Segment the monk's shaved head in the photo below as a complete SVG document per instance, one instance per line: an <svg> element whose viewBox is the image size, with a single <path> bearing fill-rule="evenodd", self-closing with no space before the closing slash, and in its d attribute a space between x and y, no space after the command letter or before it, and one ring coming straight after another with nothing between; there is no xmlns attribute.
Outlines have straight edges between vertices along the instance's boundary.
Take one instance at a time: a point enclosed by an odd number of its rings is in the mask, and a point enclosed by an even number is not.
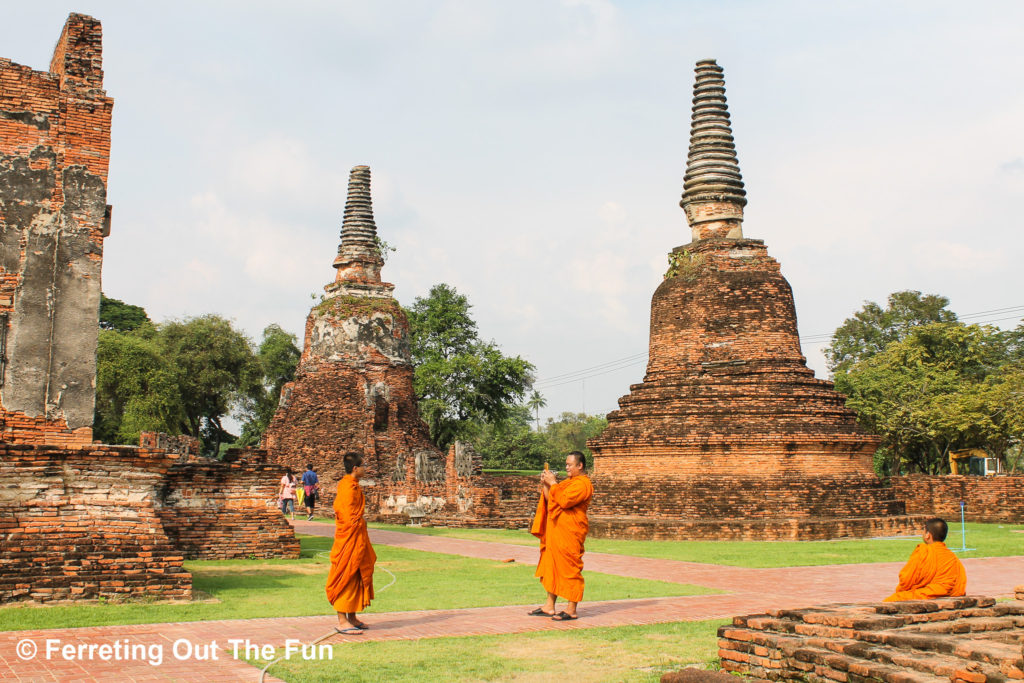
<svg viewBox="0 0 1024 683"><path fill-rule="evenodd" d="M582 452L578 451L572 451L567 454L567 457L573 457L576 463L584 468L586 467L586 457Z"/></svg>
<svg viewBox="0 0 1024 683"><path fill-rule="evenodd" d="M942 518L934 517L925 521L925 531L929 533L935 542L944 542L948 533L948 525Z"/></svg>

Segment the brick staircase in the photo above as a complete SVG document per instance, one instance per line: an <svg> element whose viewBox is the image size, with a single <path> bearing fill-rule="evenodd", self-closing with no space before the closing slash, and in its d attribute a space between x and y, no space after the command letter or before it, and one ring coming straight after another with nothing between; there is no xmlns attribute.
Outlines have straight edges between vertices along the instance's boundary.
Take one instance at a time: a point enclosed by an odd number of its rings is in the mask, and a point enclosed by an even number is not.
<svg viewBox="0 0 1024 683"><path fill-rule="evenodd" d="M719 628L719 655L723 669L756 678L774 680L906 683L937 683L944 680L966 683L999 683L1024 680L1024 586L1016 588L1016 600L1001 602L985 597L942 598L938 600L837 606L791 610L774 610L764 614L735 617L732 625Z"/></svg>

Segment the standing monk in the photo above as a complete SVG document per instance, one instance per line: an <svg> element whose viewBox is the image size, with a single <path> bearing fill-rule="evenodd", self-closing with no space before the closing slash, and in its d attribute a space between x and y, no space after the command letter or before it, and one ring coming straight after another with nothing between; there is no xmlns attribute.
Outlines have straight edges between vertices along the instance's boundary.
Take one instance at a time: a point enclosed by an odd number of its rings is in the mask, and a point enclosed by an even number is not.
<svg viewBox="0 0 1024 683"><path fill-rule="evenodd" d="M540 557L535 575L539 578L547 593L545 605L529 613L535 616L548 616L555 620L564 621L578 619L577 606L583 597L584 581L582 576L584 545L589 526L586 512L593 495L593 486L585 473L585 457L581 452L573 451L566 456L566 469L568 478L559 483L554 473L546 468L541 477L541 495L530 532L540 539ZM566 610L556 613L555 606L558 596L568 601Z"/></svg>
<svg viewBox="0 0 1024 683"><path fill-rule="evenodd" d="M923 543L917 546L906 565L899 573L899 583L894 594L884 600L889 601L922 600L948 596L965 596L966 580L965 569L957 556L945 546L944 541L948 532L948 524L940 518L935 517L926 520L923 535Z"/></svg>
<svg viewBox="0 0 1024 683"><path fill-rule="evenodd" d="M331 565L326 584L327 599L338 613L339 631L365 630L368 626L355 615L369 605L374 596L373 585L373 574L376 555L371 545L364 516L365 500L359 484L364 472L362 454L348 453L342 457L346 474L339 483L334 503L335 521L335 537L330 556Z"/></svg>

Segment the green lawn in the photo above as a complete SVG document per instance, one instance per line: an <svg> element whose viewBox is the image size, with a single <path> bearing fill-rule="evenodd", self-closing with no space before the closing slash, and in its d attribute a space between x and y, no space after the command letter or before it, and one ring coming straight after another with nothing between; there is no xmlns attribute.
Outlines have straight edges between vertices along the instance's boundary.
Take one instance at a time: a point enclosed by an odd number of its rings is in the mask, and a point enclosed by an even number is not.
<svg viewBox="0 0 1024 683"><path fill-rule="evenodd" d="M323 592L329 562L325 555L332 543L331 538L300 536L303 556L297 560L231 560L186 562L186 568L193 573L194 592L208 594L210 600L181 604L152 603L60 605L45 607L0 607L0 630L12 630L82 626L334 614ZM379 594L367 612L444 609L537 603L543 593L533 575L534 566L476 559L377 545L378 562L375 583L379 589L392 579L383 569L387 569L397 577L395 584ZM644 581L590 572L586 573L586 600L602 600L715 593L714 589L655 581Z"/></svg>
<svg viewBox="0 0 1024 683"><path fill-rule="evenodd" d="M920 539L915 537L903 539L869 539L795 542L713 541L643 541L600 539L587 539L586 551L757 568L905 561ZM1024 525L967 523L967 547L977 550L958 554L962 557L984 557L1024 555L1024 532ZM527 531L417 527L371 524L370 527L414 533L534 546L537 542ZM957 525L950 530L947 545L955 550L963 545L960 529Z"/></svg>
<svg viewBox="0 0 1024 683"><path fill-rule="evenodd" d="M665 673L692 663L715 666L717 654L716 629L727 621L702 621L651 625L454 638L436 638L412 641L383 641L334 645L332 659L305 661L295 657L272 664L267 673L293 683L308 683L342 681L351 683L385 681L400 683L483 681L547 681L558 680L587 683L608 681L655 682ZM267 662L251 660L253 664L262 668Z"/></svg>

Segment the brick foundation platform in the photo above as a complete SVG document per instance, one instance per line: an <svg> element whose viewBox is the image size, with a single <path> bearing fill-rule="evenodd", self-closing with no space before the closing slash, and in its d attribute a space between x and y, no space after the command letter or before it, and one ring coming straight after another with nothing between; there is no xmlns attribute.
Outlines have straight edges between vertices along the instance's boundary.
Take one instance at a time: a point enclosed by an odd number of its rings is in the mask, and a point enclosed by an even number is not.
<svg viewBox="0 0 1024 683"><path fill-rule="evenodd" d="M278 507L280 468L267 462L267 452L255 449L232 449L226 453L224 461L195 458L170 467L162 486L161 504L158 513L172 545L188 559L277 558L299 558L300 543Z"/></svg>
<svg viewBox="0 0 1024 683"><path fill-rule="evenodd" d="M101 445L71 451L43 446L0 444L0 583L0 602L47 602L95 598L120 599L133 598L190 599L191 575L182 568L183 554L172 545L159 516L157 494L175 457L162 451Z"/></svg>
<svg viewBox="0 0 1024 683"><path fill-rule="evenodd" d="M1024 587L1018 587L1015 601L999 602L987 597L942 598L937 600L838 606L793 610L771 610L766 614L735 617L733 625L719 628L719 655L723 669L761 679L842 682L924 683L946 681L977 683L999 683L1024 679Z"/></svg>

